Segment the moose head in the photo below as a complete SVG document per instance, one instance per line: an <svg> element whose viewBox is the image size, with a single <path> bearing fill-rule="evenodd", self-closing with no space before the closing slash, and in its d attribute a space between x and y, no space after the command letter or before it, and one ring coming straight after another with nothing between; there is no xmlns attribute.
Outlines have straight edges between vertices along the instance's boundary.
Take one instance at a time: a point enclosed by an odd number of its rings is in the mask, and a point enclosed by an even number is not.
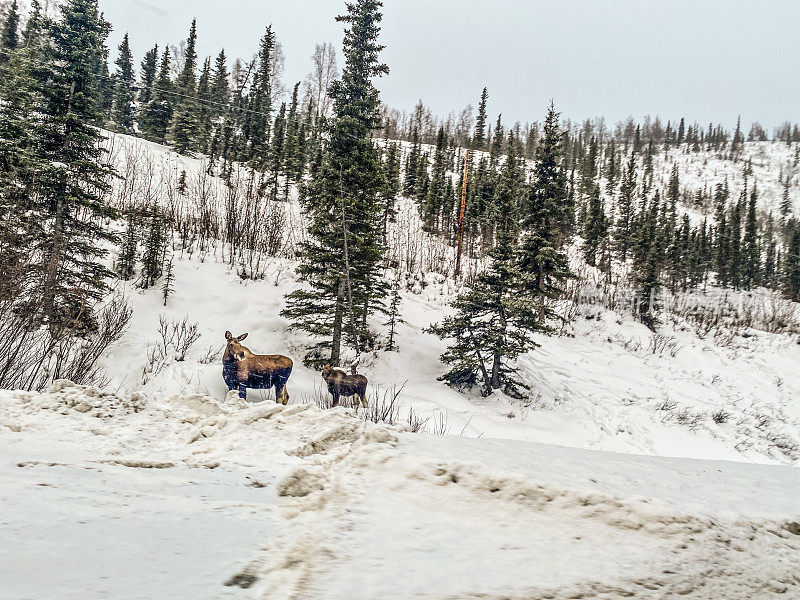
<svg viewBox="0 0 800 600"><path fill-rule="evenodd" d="M246 348L239 343L248 336L248 333L244 333L237 337L232 336L231 331L226 331L225 335L227 342L225 356L241 361L246 357L247 348Z"/></svg>

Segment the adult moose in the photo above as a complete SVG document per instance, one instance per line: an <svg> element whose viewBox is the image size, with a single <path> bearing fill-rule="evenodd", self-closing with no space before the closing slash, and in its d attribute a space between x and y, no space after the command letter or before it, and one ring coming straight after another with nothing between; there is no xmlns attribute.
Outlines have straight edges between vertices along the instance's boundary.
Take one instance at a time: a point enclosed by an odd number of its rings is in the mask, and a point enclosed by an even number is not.
<svg viewBox="0 0 800 600"><path fill-rule="evenodd" d="M344 371L335 368L331 365L325 365L322 370L322 377L327 383L329 392L333 397L333 406L338 406L340 397L354 396L356 401L360 402L361 406L367 407L368 403L366 399L366 389L368 381L365 376L358 374L347 375Z"/></svg>
<svg viewBox="0 0 800 600"><path fill-rule="evenodd" d="M247 388L254 389L264 389L275 388L276 402L286 405L289 399L286 384L294 366L291 359L282 355L256 355L239 343L249 335L245 333L237 337L232 336L231 331L226 331L225 335L227 342L226 350L223 356L223 377L230 391L238 388L240 398L246 399Z"/></svg>

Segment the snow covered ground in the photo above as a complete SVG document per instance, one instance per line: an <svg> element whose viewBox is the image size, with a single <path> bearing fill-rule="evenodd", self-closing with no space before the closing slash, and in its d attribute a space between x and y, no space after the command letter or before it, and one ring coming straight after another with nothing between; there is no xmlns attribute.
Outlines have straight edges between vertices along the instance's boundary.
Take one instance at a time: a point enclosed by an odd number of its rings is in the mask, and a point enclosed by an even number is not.
<svg viewBox="0 0 800 600"><path fill-rule="evenodd" d="M528 442L414 434L399 427L360 421L346 408L324 411L311 404L283 406L198 395L115 395L58 381L48 393L0 392L1 526L5 543L0 546L0 598L531 598L622 597L753 598L792 597L800 592L800 524L796 495L800 485L800 470L789 467L623 455Z"/></svg>
<svg viewBox="0 0 800 600"><path fill-rule="evenodd" d="M131 326L104 359L107 381L101 390L59 382L47 393L0 392L0 599L397 598L743 598L800 597L800 469L800 348L797 331L770 332L756 326L704 331L678 315L667 318L658 338L624 312L586 301L575 307L575 323L520 359L521 374L532 390L526 401L460 392L438 382L445 343L423 330L444 317L459 287L432 267L447 264L446 245L421 232L413 203L404 200L390 239L402 283L398 350L346 356L369 378L373 404L400 389L400 417L395 425L367 423L346 408L322 411L314 403L324 393L320 374L300 364L309 339L291 331L280 314L286 293L298 288L290 248L263 264L263 279L242 279L224 259L222 246L174 254L174 292L164 307L160 290L121 286L134 308ZM219 180L204 181L202 164L152 144L119 136L113 144L118 170L128 176L115 184L118 202L147 198L195 211L199 186L207 186L212 204L224 202ZM279 408L265 392L250 391L248 403L229 397L220 372L225 330L249 334L245 344L255 353L285 353L294 359L289 406ZM779 163L794 157L783 145L746 144L766 207L777 204ZM162 338L158 328L186 321L200 336L183 356ZM708 155L701 188L741 167ZM726 302L773 307L773 299L739 293ZM294 236L302 227L296 201L284 202ZM188 172L189 192L178 198L174 188L181 170ZM424 421L423 433L411 433L405 424L412 413ZM658 156L655 171L667 176L671 167ZM680 180L691 191L701 179Z"/></svg>

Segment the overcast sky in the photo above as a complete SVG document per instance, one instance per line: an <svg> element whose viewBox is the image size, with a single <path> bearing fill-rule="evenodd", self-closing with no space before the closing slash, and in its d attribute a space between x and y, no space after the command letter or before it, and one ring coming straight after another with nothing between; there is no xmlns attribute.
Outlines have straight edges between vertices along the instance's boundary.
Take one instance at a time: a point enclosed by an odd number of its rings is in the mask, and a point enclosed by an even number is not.
<svg viewBox="0 0 800 600"><path fill-rule="evenodd" d="M573 120L602 115L611 123L628 116L659 115L665 120L683 117L703 123L713 120L732 126L740 113L745 124L757 119L770 129L784 120L800 121L800 0L385 0L382 41L386 48L382 56L392 72L377 83L384 103L409 110L420 99L441 116L476 102L483 86L489 87L491 117L502 111L505 123L541 119L549 98L553 98L558 109ZM113 61L122 34L129 31L138 66L142 53L154 44L175 43L186 37L192 17L197 17L200 55L215 55L223 46L229 56L251 57L266 26L271 23L286 52L286 85L305 78L315 42L332 41L340 52L342 28L333 18L344 10L344 0L100 0L101 7L115 28L110 41Z"/></svg>

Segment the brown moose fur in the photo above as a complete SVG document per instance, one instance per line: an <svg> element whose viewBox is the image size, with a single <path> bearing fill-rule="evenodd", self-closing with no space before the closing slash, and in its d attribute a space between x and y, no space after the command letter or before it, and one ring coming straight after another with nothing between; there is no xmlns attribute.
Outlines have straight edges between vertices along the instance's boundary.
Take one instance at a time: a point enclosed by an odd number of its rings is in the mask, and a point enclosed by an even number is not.
<svg viewBox="0 0 800 600"><path fill-rule="evenodd" d="M238 389L240 397L246 398L246 389L264 389L275 388L276 402L286 405L289 399L286 384L294 366L291 359L282 355L256 355L239 343L249 335L246 333L234 338L230 332L226 331L227 346L223 358L223 377L230 390Z"/></svg>
<svg viewBox="0 0 800 600"><path fill-rule="evenodd" d="M328 386L328 391L333 397L333 406L338 406L340 397L345 397L354 396L355 400L361 404L361 406L367 407L366 390L368 380L365 376L357 374L349 375L343 371L335 368L330 365L325 365L322 370L322 376Z"/></svg>

